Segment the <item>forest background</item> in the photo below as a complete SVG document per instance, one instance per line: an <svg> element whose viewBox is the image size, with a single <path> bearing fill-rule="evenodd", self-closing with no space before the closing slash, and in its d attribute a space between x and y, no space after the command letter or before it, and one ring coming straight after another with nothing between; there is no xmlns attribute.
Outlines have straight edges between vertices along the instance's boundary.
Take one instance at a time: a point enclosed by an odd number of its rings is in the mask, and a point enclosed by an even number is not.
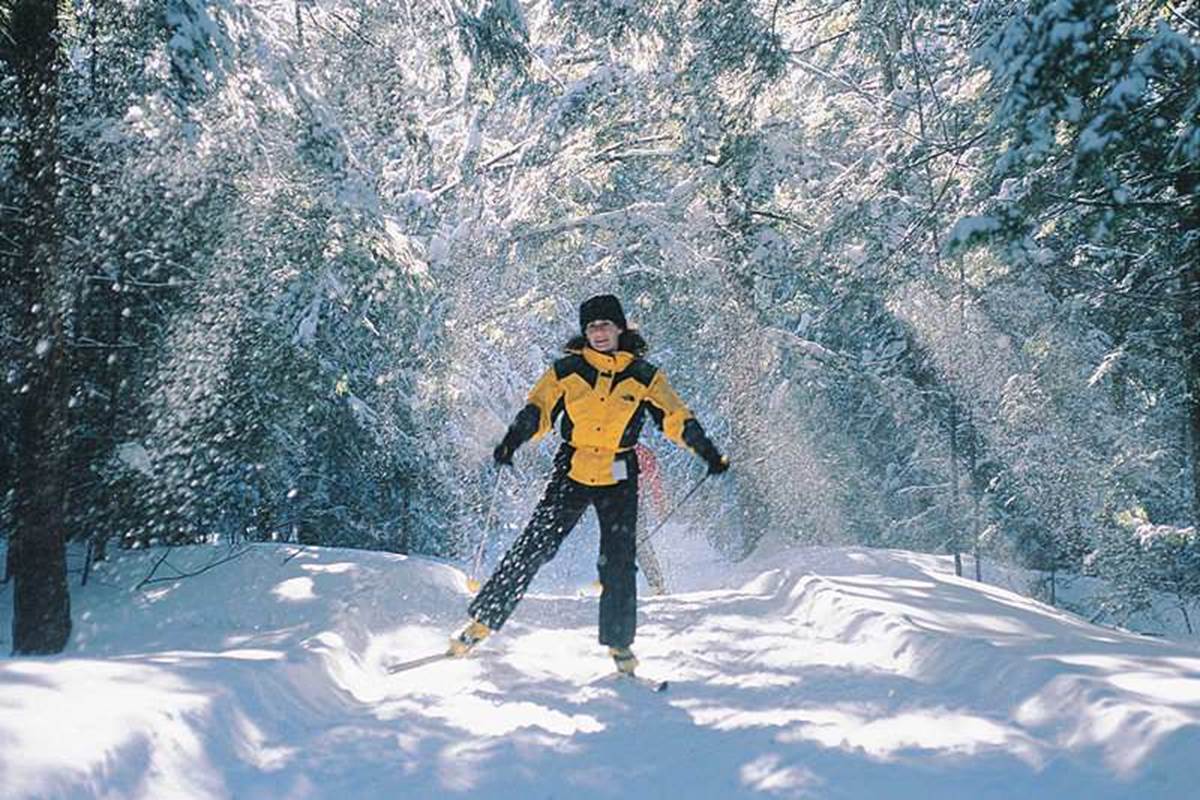
<svg viewBox="0 0 1200 800"><path fill-rule="evenodd" d="M65 542L79 540L92 560L114 546L273 539L464 558L480 540L497 480L489 456L527 388L576 328L576 303L597 290L618 292L661 364L734 463L730 473L679 512L736 560L768 538L967 554L1040 571L1034 591L1052 602L1062 576L1097 575L1112 588L1100 611L1116 622L1167 592L1191 628L1200 570L1200 1L800 0L646 3L617 0L150 2L0 0L0 350L5 378L0 399L0 534L10 539L4 579L14 581L14 652L57 653L71 632ZM545 444L518 458L518 479L501 485L497 518L517 526L536 495L551 452ZM694 460L651 439L675 497L699 474Z"/></svg>

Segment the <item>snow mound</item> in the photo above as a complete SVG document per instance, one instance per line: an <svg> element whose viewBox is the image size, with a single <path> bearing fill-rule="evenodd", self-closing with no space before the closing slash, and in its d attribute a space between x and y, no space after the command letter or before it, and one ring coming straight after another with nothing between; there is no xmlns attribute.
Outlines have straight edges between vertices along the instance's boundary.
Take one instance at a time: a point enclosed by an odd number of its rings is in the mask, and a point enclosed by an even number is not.
<svg viewBox="0 0 1200 800"><path fill-rule="evenodd" d="M53 659L0 659L0 782L6 798L430 797L620 797L635 796L901 798L969 791L976 797L1191 798L1200 777L1200 652L1191 646L1103 629L1002 589L955 578L945 559L897 551L780 548L737 566L711 561L672 581L690 591L643 600L637 649L645 674L672 680L666 696L603 679L611 667L595 638L596 597L538 590L527 597L508 626L473 658L388 676L386 663L438 651L464 615L469 598L464 574L449 564L388 554L257 544L222 564L216 547L173 550L155 576L210 570L137 588L162 553L122 553L74 595L75 635L67 652ZM0 602L0 623L8 624L11 591Z"/></svg>

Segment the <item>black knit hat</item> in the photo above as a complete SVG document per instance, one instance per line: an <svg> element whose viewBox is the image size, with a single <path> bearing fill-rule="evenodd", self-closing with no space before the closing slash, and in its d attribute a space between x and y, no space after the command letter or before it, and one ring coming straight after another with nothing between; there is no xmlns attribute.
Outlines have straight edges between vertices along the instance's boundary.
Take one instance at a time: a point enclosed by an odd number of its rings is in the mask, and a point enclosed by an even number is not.
<svg viewBox="0 0 1200 800"><path fill-rule="evenodd" d="M623 330L627 329L626 319L619 301L613 294L592 296L581 304L579 314L581 331L586 332L587 325L591 322L598 320L607 320L614 323Z"/></svg>

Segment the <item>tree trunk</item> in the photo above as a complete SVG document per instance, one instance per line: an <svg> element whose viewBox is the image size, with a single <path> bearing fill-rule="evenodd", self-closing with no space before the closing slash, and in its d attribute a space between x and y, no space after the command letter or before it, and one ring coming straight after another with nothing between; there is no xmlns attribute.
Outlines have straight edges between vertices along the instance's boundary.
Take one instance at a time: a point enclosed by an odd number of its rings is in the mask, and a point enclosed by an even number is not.
<svg viewBox="0 0 1200 800"><path fill-rule="evenodd" d="M959 460L960 456L957 431L958 427L957 407L952 398L949 413L950 480L951 486L950 506L947 513L947 524L950 537L949 541L954 557L955 573L957 577L962 577L963 570L959 527L961 523L959 512Z"/></svg>
<svg viewBox="0 0 1200 800"><path fill-rule="evenodd" d="M1181 294L1180 317L1185 365L1188 416L1190 436L1192 479L1192 522L1200 530L1200 240L1194 239L1184 253L1185 265L1181 275ZM1193 197L1183 227L1183 235L1200 236L1200 200L1194 196L1200 188L1200 173L1188 173L1177 181L1177 189Z"/></svg>
<svg viewBox="0 0 1200 800"><path fill-rule="evenodd" d="M1183 280L1184 294L1181 318L1185 348L1187 400L1191 448L1193 524L1200 528L1200 307L1200 266L1194 262L1185 270Z"/></svg>
<svg viewBox="0 0 1200 800"><path fill-rule="evenodd" d="M67 431L64 329L60 293L56 202L58 192L57 155L58 21L56 0L20 0L12 5L8 39L3 54L17 78L24 128L19 149L19 173L25 184L24 217L28 223L22 235L22 267L19 273L23 317L22 336L27 358L20 402L20 427L16 462L12 575L14 583L13 654L50 654L62 651L71 631L70 602L66 576L63 456Z"/></svg>
<svg viewBox="0 0 1200 800"><path fill-rule="evenodd" d="M978 475L978 453L977 444L974 437L969 437L967 441L968 475L970 475L972 508L971 516L972 534L971 538L974 561L975 578L976 582L982 582L982 569L981 565L982 555L980 510L981 512L981 496ZM974 416L972 412L967 411L968 430L974 430Z"/></svg>

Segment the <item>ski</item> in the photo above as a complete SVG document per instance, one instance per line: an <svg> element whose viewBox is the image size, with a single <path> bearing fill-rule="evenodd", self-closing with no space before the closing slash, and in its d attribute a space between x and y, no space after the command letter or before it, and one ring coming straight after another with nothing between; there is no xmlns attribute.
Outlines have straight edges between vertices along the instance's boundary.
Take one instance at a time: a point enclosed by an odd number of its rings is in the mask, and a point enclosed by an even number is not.
<svg viewBox="0 0 1200 800"><path fill-rule="evenodd" d="M653 692L658 693L666 691L669 685L668 681L655 679L633 674L616 671L605 675L597 679L592 683L625 682L645 688Z"/></svg>
<svg viewBox="0 0 1200 800"><path fill-rule="evenodd" d="M658 680L641 676L634 674L618 673L618 679L628 680L653 692L658 693L665 692L669 686L669 682L665 680Z"/></svg>
<svg viewBox="0 0 1200 800"><path fill-rule="evenodd" d="M600 681L621 681L630 683L657 693L665 692L669 686L669 681L655 679L629 673L624 673L619 671L603 676ZM390 664L384 670L389 674L397 674L438 662L456 659L449 652L436 653L413 659Z"/></svg>
<svg viewBox="0 0 1200 800"><path fill-rule="evenodd" d="M440 661L453 659L454 656L446 652L442 652L414 659L394 663L387 666L385 671L389 674L395 674L413 669Z"/></svg>

